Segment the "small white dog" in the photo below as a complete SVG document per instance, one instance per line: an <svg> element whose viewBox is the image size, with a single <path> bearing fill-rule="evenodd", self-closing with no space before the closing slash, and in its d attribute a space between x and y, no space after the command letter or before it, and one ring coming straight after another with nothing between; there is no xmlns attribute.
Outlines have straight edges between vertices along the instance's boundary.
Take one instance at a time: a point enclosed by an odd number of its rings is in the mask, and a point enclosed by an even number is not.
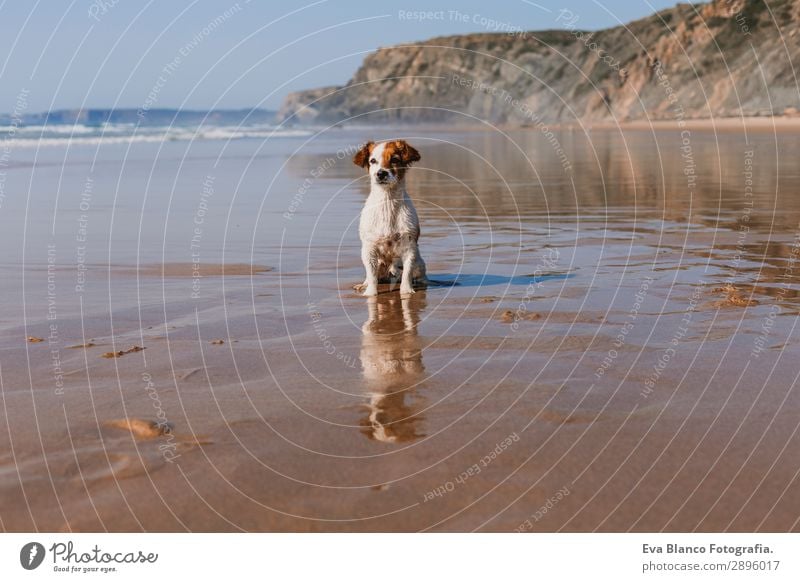
<svg viewBox="0 0 800 582"><path fill-rule="evenodd" d="M367 142L352 158L355 164L368 170L371 184L370 193L360 217L359 233L362 244L362 260L367 273L364 285L364 296L375 296L378 292L377 287L379 282L390 281L397 278L398 270L402 269L400 295L414 294L413 284L426 285L430 283L427 278L425 264L419 253L418 244L420 229L416 210L406 190L405 175L410 165L421 159L418 151L403 140L394 140L379 143Z"/></svg>

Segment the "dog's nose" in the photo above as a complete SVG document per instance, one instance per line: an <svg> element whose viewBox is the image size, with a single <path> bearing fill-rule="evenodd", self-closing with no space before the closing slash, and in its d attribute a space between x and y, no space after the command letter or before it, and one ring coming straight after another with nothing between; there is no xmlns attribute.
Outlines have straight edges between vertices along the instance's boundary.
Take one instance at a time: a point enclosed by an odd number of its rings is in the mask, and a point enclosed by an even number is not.
<svg viewBox="0 0 800 582"><path fill-rule="evenodd" d="M382 169L378 171L376 175L379 180L385 180L387 179L389 175L388 171Z"/></svg>

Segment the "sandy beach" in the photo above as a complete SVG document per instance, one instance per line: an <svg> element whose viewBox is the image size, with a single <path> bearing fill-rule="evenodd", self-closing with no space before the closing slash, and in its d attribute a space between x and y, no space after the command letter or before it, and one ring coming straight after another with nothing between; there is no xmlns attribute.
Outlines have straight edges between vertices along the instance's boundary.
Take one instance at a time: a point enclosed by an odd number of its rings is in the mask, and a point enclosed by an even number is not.
<svg viewBox="0 0 800 582"><path fill-rule="evenodd" d="M531 128L509 132L352 129L267 142L170 144L154 159L152 143L126 154L111 147L90 170L90 152L80 148L38 159L30 199L8 199L2 220L7 239L24 241L3 269L2 426L0 433L0 527L12 531L798 531L798 356L800 175L785 170L800 139L793 127L782 132L691 132L688 145L672 131L555 131L568 166L544 134ZM361 297L351 287L363 279L356 222L368 186L345 152L367 138L408 138L423 154L408 183L422 222L421 248L432 278L449 283L404 297L386 286L374 300ZM32 166L23 163L8 173L10 185L31 180ZM64 175L46 157L66 157ZM93 182L85 211L87 176Z"/></svg>
<svg viewBox="0 0 800 582"><path fill-rule="evenodd" d="M743 133L748 132L787 133L795 133L800 131L800 116L765 116L761 117L743 116L737 117L733 116L705 118L691 118L683 120L663 119L623 120L618 123L600 122L592 122L584 124L593 129L610 129L619 128L626 131L635 130L646 130L655 131L672 130L709 131L726 133L731 132ZM569 126L575 127L576 123Z"/></svg>

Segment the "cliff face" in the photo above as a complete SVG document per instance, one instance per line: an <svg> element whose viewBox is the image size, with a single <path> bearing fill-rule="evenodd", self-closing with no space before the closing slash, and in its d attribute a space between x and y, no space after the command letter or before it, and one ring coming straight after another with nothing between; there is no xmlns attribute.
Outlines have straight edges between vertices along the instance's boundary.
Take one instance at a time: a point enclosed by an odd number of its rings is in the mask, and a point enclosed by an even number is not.
<svg viewBox="0 0 800 582"><path fill-rule="evenodd" d="M407 45L383 48L367 57L347 86L294 93L287 98L279 114L280 120L356 121L373 122L383 119L406 122L457 120L518 124L559 121L697 118L716 116L793 114L800 105L800 0L719 0L703 5L682 4L627 25L591 33L577 29L568 12L560 15L568 30L508 34L499 33L444 37Z"/></svg>
<svg viewBox="0 0 800 582"><path fill-rule="evenodd" d="M277 119L282 121L291 117L292 121L301 122L310 122L316 120L320 113L320 108L326 108L328 103L324 98L328 95L340 89L340 87L332 86L291 93L285 97L281 106L276 115Z"/></svg>

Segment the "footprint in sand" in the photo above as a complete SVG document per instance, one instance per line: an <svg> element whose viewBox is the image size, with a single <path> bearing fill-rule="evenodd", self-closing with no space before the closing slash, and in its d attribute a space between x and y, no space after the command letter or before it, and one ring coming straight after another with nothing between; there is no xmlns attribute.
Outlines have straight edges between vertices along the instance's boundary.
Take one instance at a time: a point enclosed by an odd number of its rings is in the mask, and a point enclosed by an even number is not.
<svg viewBox="0 0 800 582"><path fill-rule="evenodd" d="M128 354L142 351L147 348L143 347L134 345L126 350L122 350L114 352L107 352L101 355L104 358L118 358Z"/></svg>
<svg viewBox="0 0 800 582"><path fill-rule="evenodd" d="M129 419L117 419L106 422L105 425L112 428L116 428L129 431L136 437L142 439L150 439L167 434L171 434L174 427L171 423L161 423L134 418Z"/></svg>
<svg viewBox="0 0 800 582"><path fill-rule="evenodd" d="M758 301L744 295L734 286L730 284L724 285L726 286L714 288L712 291L716 293L723 293L727 296L725 298L717 301L712 304L716 307L736 306L737 307L747 307L757 305Z"/></svg>
<svg viewBox="0 0 800 582"><path fill-rule="evenodd" d="M104 422L106 427L130 432L137 440L147 440L162 436L167 437L174 438L180 447L187 448L191 448L195 446L212 444L212 441L200 435L190 436L177 436L174 432L174 424L167 422L159 422L135 418L129 418L125 419L116 419Z"/></svg>
<svg viewBox="0 0 800 582"><path fill-rule="evenodd" d="M505 310L501 315L499 320L503 323L513 323L518 320L525 320L532 321L540 319L541 317L540 313L530 312L526 312L517 314L516 312L509 310Z"/></svg>

